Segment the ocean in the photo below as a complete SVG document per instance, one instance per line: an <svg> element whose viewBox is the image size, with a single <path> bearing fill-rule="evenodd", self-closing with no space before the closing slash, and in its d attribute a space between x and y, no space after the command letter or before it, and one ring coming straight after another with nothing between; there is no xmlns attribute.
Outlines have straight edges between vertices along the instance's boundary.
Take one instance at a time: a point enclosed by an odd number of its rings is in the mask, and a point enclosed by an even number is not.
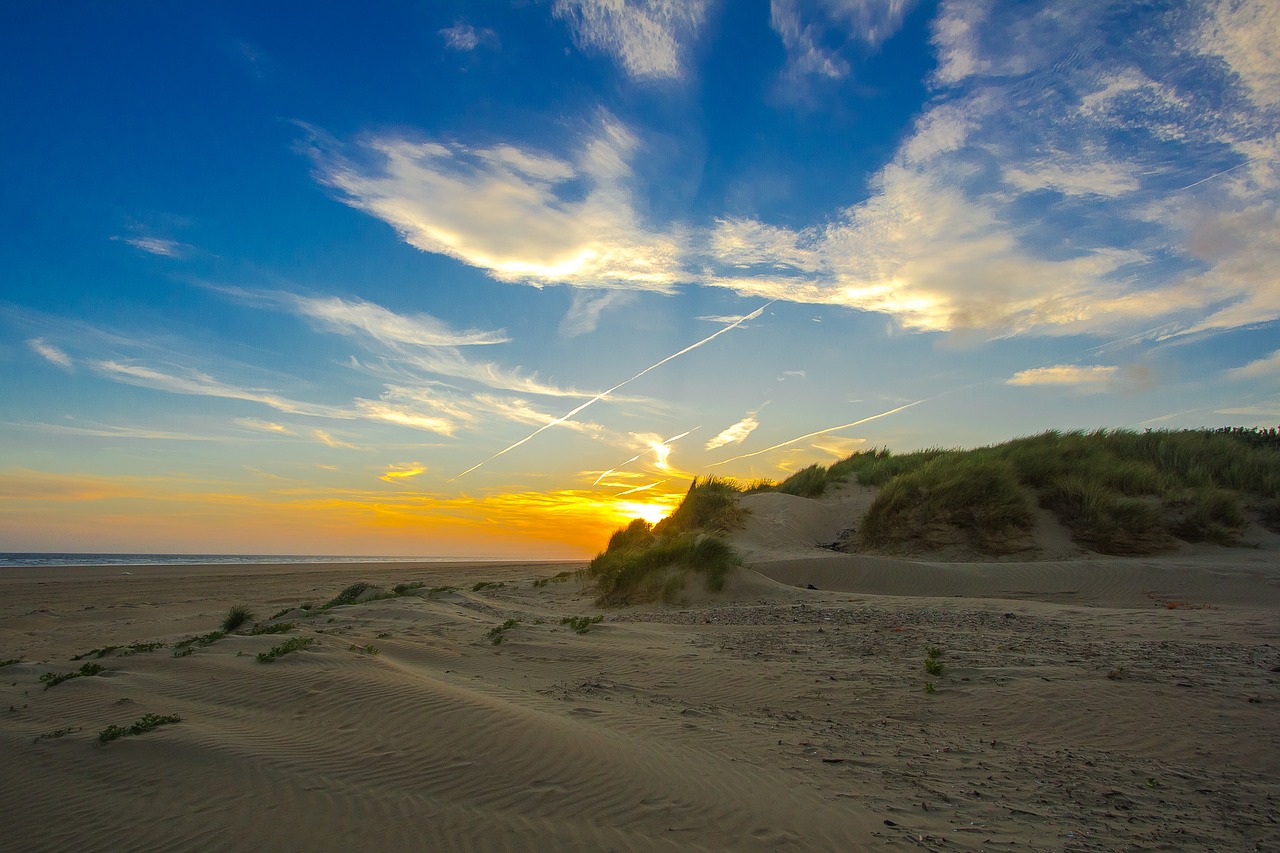
<svg viewBox="0 0 1280 853"><path fill-rule="evenodd" d="M473 558L406 556L293 555L195 554L111 553L0 552L0 568L105 565L241 565L295 563L374 563L397 562L474 562Z"/></svg>

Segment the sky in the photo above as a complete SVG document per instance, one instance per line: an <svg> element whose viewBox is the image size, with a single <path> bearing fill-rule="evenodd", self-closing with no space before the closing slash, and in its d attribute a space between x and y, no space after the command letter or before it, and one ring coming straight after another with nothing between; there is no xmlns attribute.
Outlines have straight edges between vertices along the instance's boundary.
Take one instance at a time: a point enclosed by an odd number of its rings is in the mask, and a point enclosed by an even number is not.
<svg viewBox="0 0 1280 853"><path fill-rule="evenodd" d="M1275 426L1280 415L1280 6L1269 0L1111 2L1035 0L515 0L511 2L22 2L7 6L0 55L0 550L401 555L531 559L588 558L630 518L667 515L695 475L774 480L861 449L981 446L1053 429Z"/></svg>

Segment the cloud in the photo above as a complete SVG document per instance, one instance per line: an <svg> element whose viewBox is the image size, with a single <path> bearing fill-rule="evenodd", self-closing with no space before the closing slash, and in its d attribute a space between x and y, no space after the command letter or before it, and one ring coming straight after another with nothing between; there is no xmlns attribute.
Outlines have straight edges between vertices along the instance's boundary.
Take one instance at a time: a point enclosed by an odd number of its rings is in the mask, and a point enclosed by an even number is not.
<svg viewBox="0 0 1280 853"><path fill-rule="evenodd" d="M146 253L163 257L179 259L187 256L191 249L189 245L170 239L148 236L128 237L114 236L110 239L122 241L131 246Z"/></svg>
<svg viewBox="0 0 1280 853"><path fill-rule="evenodd" d="M713 450L723 446L741 444L760 425L756 417L757 412L751 412L741 420L723 430L704 445L704 450Z"/></svg>
<svg viewBox="0 0 1280 853"><path fill-rule="evenodd" d="M379 477L379 479L393 484L419 476L427 471L426 467L417 462L393 466Z"/></svg>
<svg viewBox="0 0 1280 853"><path fill-rule="evenodd" d="M699 33L706 19L707 3L703 0L556 0L552 14L568 23L576 43L585 51L603 52L611 56L631 78L643 81L681 78L685 69L684 55Z"/></svg>
<svg viewBox="0 0 1280 853"><path fill-rule="evenodd" d="M618 291L671 293L686 284L726 289L745 297L832 306L887 315L899 329L999 338L1016 335L1123 334L1160 324L1171 334L1206 332L1280 320L1280 91L1275 69L1275 4L1260 0L1227 0L1141 16L1142 26L1102 1L1018 3L995 12L991 0L942 0L931 30L939 61L926 107L893 155L869 180L865 197L803 223L782 225L759 218L722 216L711 224L649 222L631 164L644 149L634 132L604 114L579 149L563 156L511 144L478 145L386 135L363 142L357 160L314 148L318 176L352 206L391 224L410 246L455 258L501 281ZM912 3L825 2L809 7L778 0L771 13L798 67L842 73L834 59L845 44L877 45L900 26ZM666 74L678 66L675 33L706 14L702 6L585 2L556 5L583 44L625 56L659 56ZM562 330L568 335L592 328L603 301L577 298ZM437 353L424 369L485 371ZM524 391L515 377L500 376L492 386ZM630 41L633 26L652 38Z"/></svg>
<svg viewBox="0 0 1280 853"><path fill-rule="evenodd" d="M571 295L571 305L560 325L560 333L567 337L575 337L595 331L604 311L625 305L632 301L632 294L618 290L590 291L575 288Z"/></svg>
<svg viewBox="0 0 1280 853"><path fill-rule="evenodd" d="M299 313L343 334L363 334L386 344L410 347L451 347L500 344L510 340L501 332L473 330L455 332L438 319L427 314L418 314L409 316L396 314L381 306L360 300L350 301L337 297L314 297L292 296Z"/></svg>
<svg viewBox="0 0 1280 853"><path fill-rule="evenodd" d="M1227 377L1234 380L1241 380L1267 378L1280 378L1280 350L1276 350L1269 355L1237 368L1231 369L1226 372Z"/></svg>
<svg viewBox="0 0 1280 853"><path fill-rule="evenodd" d="M28 339L27 343L31 350L54 365L69 371L74 370L74 363L70 356L57 346L48 343L42 338Z"/></svg>
<svg viewBox="0 0 1280 853"><path fill-rule="evenodd" d="M358 450L363 449L356 445L334 438L331 434L324 430L316 428L311 430L311 434L313 438L331 448L336 448Z"/></svg>
<svg viewBox="0 0 1280 853"><path fill-rule="evenodd" d="M204 373L194 370L184 370L181 375L138 364L130 364L112 360L93 361L93 369L102 375L119 382L171 393L241 400L262 404L286 413L326 417L351 418L353 414L337 408L293 401L263 389L246 389L226 384Z"/></svg>
<svg viewBox="0 0 1280 853"><path fill-rule="evenodd" d="M493 30L485 28L478 29L471 25L464 22L458 22L453 27L442 29L438 31L450 49L461 51L471 51L482 45L496 47L498 43L497 35Z"/></svg>
<svg viewBox="0 0 1280 853"><path fill-rule="evenodd" d="M135 497L147 494L142 488L113 479L89 475L63 474L18 468L0 471L0 501L40 501L73 502L104 500L121 497Z"/></svg>
<svg viewBox="0 0 1280 853"><path fill-rule="evenodd" d="M233 422L242 427L253 430L284 435L296 435L295 431L289 427L278 423L263 420L255 418L235 418Z"/></svg>
<svg viewBox="0 0 1280 853"><path fill-rule="evenodd" d="M416 142L390 135L367 140L361 148L371 159L363 164L313 147L320 180L341 194L346 203L390 224L406 242L421 250L453 257L502 281L540 285L560 283L592 288L620 288L669 292L682 277L683 236L679 229L659 230L645 225L638 216L628 183L632 176L629 162L639 143L618 121L606 116L571 161L505 144L483 147L446 142Z"/></svg>
<svg viewBox="0 0 1280 853"><path fill-rule="evenodd" d="M196 441L221 441L221 437L151 429L143 427L123 426L104 424L94 424L90 426L77 426L65 424L35 423L21 423L7 422L4 426L32 430L44 433L111 438L157 440Z"/></svg>
<svg viewBox="0 0 1280 853"><path fill-rule="evenodd" d="M787 61L782 77L793 80L807 76L841 79L849 75L852 66L842 54L850 42L874 49L900 29L905 16L915 4L914 0L826 0L816 3L802 3L797 0L772 0L770 10L770 25L779 35L787 52Z"/></svg>
<svg viewBox="0 0 1280 853"><path fill-rule="evenodd" d="M1088 366L1060 365L1030 369L1021 371L1006 381L1007 385L1024 386L1072 387L1099 390L1114 383L1120 374L1120 368L1113 366Z"/></svg>

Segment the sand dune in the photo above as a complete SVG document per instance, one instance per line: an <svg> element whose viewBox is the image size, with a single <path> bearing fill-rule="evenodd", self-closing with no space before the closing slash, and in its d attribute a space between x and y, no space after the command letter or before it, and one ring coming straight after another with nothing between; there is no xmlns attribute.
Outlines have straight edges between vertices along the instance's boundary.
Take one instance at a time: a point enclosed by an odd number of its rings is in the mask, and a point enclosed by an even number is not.
<svg viewBox="0 0 1280 853"><path fill-rule="evenodd" d="M1280 797L1280 570L1266 549L1150 559L948 564L833 553L816 546L836 514L789 503L790 531L715 596L690 589L686 604L615 610L580 635L559 620L601 613L575 582L531 585L572 566L534 564L164 567L13 570L0 579L0 658L20 660L0 669L6 847L17 850L659 850L1013 849L1022 850L1280 850L1274 804ZM109 644L177 640L213 630L230 605L248 603L261 618L304 601L322 602L355 580L461 588L339 607L305 618L287 635L229 636L178 658L167 648L102 657L103 672L45 688L40 675L79 668L69 657ZM178 714L182 721L100 745L98 732L145 716ZM255 656L292 636L313 638L313 645L265 664ZM494 646L488 632L517 619ZM748 539L773 521L760 512ZM933 647L941 675L925 671ZM473 593L476 580L505 582Z"/></svg>

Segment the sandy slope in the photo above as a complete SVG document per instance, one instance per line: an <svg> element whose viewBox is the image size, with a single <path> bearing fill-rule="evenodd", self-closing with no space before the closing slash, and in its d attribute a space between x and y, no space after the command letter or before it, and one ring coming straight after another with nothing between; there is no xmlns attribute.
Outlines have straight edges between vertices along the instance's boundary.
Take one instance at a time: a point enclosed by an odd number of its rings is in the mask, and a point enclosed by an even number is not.
<svg viewBox="0 0 1280 853"><path fill-rule="evenodd" d="M790 543L712 597L691 589L687 605L615 611L584 635L571 632L559 619L599 612L574 582L531 586L564 565L154 568L11 571L0 577L0 658L23 661L0 669L0 744L5 846L18 850L591 850L918 849L941 850L1280 850L1280 617L1280 568L1255 553L1159 560L951 565L852 557ZM464 591L338 607L306 621L290 635L315 637L315 645L265 665L253 656L286 638L232 636L178 659L168 649L103 659L106 672L43 689L41 673L78 668L68 657L102 645L176 639L212 630L230 605L244 601L262 616L306 600L321 602L354 581L457 583ZM150 713L180 714L183 722L100 746L97 732ZM522 620L495 646L486 633L510 618ZM929 646L941 648L942 675L924 671ZM468 591L480 579L507 581L504 587Z"/></svg>

